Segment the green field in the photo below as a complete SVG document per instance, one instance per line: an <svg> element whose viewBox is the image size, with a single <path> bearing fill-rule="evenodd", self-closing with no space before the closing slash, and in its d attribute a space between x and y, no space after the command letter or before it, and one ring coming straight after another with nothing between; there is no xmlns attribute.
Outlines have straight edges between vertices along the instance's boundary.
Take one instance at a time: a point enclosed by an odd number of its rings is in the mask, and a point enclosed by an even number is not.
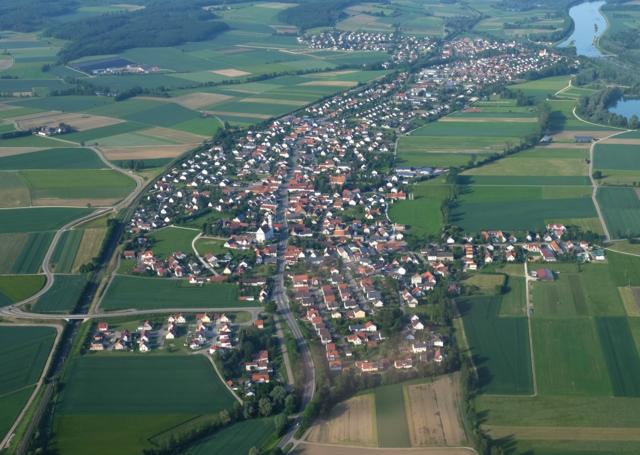
<svg viewBox="0 0 640 455"><path fill-rule="evenodd" d="M134 308L139 309L174 308L189 308L246 307L255 306L254 302L239 302L238 297L238 289L235 284L225 283L200 286L189 284L186 279L179 280L156 278L144 278L116 276L109 287L101 303L101 308L105 310L114 310Z"/></svg>
<svg viewBox="0 0 640 455"><path fill-rule="evenodd" d="M414 199L395 202L391 207L389 211L389 215L394 222L410 226L413 235L422 237L427 236L435 237L440 235L444 222L441 206L444 201L449 197L450 191L449 185L443 184L441 180L430 180L413 185L410 190L413 194Z"/></svg>
<svg viewBox="0 0 640 455"><path fill-rule="evenodd" d="M61 169L102 169L107 167L92 150L83 148L55 148L29 153L16 155L0 158L0 170L28 170Z"/></svg>
<svg viewBox="0 0 640 455"><path fill-rule="evenodd" d="M406 415L404 403L403 384L394 384L391 385L374 388L378 441L380 447L411 447L410 436L406 421Z"/></svg>
<svg viewBox="0 0 640 455"><path fill-rule="evenodd" d="M248 453L252 447L262 448L268 441L274 437L274 428L272 419L264 418L262 419L253 419L236 423L197 443L187 450L186 455L208 455L222 453L234 454L232 453L243 454Z"/></svg>
<svg viewBox="0 0 640 455"><path fill-rule="evenodd" d="M610 144L599 144L595 146L594 163L594 168L604 170L606 175L606 170L640 170L640 147L632 145Z"/></svg>
<svg viewBox="0 0 640 455"><path fill-rule="evenodd" d="M597 194L597 198L611 236L613 238L624 238L630 235L640 235L640 200L634 188L628 187L599 187Z"/></svg>
<svg viewBox="0 0 640 455"><path fill-rule="evenodd" d="M42 288L45 283L45 279L44 275L0 275L0 307L24 300L34 294Z"/></svg>
<svg viewBox="0 0 640 455"><path fill-rule="evenodd" d="M21 274L38 273L41 268L41 264L45 254L53 237L53 232L36 232L32 233L0 234L0 242L7 242L0 244L0 253L4 253L0 260L0 273Z"/></svg>
<svg viewBox="0 0 640 455"><path fill-rule="evenodd" d="M0 371L0 436L4 436L27 401L32 391L42 372L55 338L56 330L49 327L14 327L0 326L0 363L11 368L3 367Z"/></svg>
<svg viewBox="0 0 640 455"><path fill-rule="evenodd" d="M79 143L85 142L88 143L92 143L98 139L131 132L147 128L148 126L144 124L131 122L118 123L118 124L101 127L73 133L65 135L65 139L71 141Z"/></svg>
<svg viewBox="0 0 640 455"><path fill-rule="evenodd" d="M63 454L81 454L86 452L87 445L95 446L91 451L96 454L137 453L150 446L149 438L201 415L214 414L233 405L235 401L218 378L208 360L201 356L173 356L159 355L148 357L128 355L99 355L76 358L65 381L64 392L54 420L54 446Z"/></svg>
<svg viewBox="0 0 640 455"><path fill-rule="evenodd" d="M51 263L56 273L70 273L72 270L76 255L84 234L84 230L78 229L64 231L57 244L53 255L51 259Z"/></svg>
<svg viewBox="0 0 640 455"><path fill-rule="evenodd" d="M63 208L44 207L40 208L18 209L10 209L0 210L0 233L40 232L58 229L64 225L74 220L82 217L92 212L92 209L82 208Z"/></svg>
<svg viewBox="0 0 640 455"><path fill-rule="evenodd" d="M46 313L67 313L72 311L75 307L87 283L87 278L83 275L56 275L54 283L51 289L38 299L33 308L33 312Z"/></svg>
<svg viewBox="0 0 640 455"><path fill-rule="evenodd" d="M622 317L601 317L596 319L596 324L601 343L612 384L614 396L640 397L640 358L627 319Z"/></svg>
<svg viewBox="0 0 640 455"><path fill-rule="evenodd" d="M119 172L110 169L106 170L85 169L83 170L33 170L20 172L29 186L32 199L120 199L130 193L135 187L135 182L129 177Z"/></svg>
<svg viewBox="0 0 640 455"><path fill-rule="evenodd" d="M479 378L481 390L485 393L494 394L532 394L532 377L528 329L526 317L499 317L501 297L494 297L471 297L458 300L457 304L463 320L466 335Z"/></svg>
<svg viewBox="0 0 640 455"><path fill-rule="evenodd" d="M569 81L569 76L557 76L553 77L545 78L513 85L508 88L515 91L519 90L532 97L537 101L541 101L554 95L558 91L568 85Z"/></svg>
<svg viewBox="0 0 640 455"><path fill-rule="evenodd" d="M192 241L200 231L199 230L182 228L169 226L159 230L154 231L149 237L152 243L150 247L156 256L165 257L177 252L182 252L189 255L192 251Z"/></svg>

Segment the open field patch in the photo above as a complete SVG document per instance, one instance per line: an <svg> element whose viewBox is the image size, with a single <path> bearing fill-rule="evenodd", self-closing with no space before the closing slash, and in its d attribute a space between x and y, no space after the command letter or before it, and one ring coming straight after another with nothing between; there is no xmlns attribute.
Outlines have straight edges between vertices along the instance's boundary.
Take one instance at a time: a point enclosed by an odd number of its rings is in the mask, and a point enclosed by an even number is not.
<svg viewBox="0 0 640 455"><path fill-rule="evenodd" d="M390 216L394 222L410 226L412 234L418 236L431 236L435 237L439 235L443 227L444 219L441 209L442 204L449 196L451 190L449 185L443 184L441 180L432 180L419 183L412 186L413 199L395 202L391 207L389 211Z"/></svg>
<svg viewBox="0 0 640 455"><path fill-rule="evenodd" d="M200 232L194 229L186 229L178 227L169 226L155 231L149 236L152 242L152 248L155 255L165 258L177 252L188 254L192 253L192 241Z"/></svg>
<svg viewBox="0 0 640 455"><path fill-rule="evenodd" d="M71 268L71 272L75 273L79 271L82 265L89 264L99 253L107 231L106 228L96 227L98 228L85 228L75 255L74 261Z"/></svg>
<svg viewBox="0 0 640 455"><path fill-rule="evenodd" d="M63 232L57 244L51 260L52 267L56 273L70 273L72 269L78 249L84 233L84 231L80 229L74 229Z"/></svg>
<svg viewBox="0 0 640 455"><path fill-rule="evenodd" d="M634 188L628 187L599 187L597 193L597 198L604 218L612 238L625 238L631 235L640 235L640 200Z"/></svg>
<svg viewBox="0 0 640 455"><path fill-rule="evenodd" d="M155 127L144 131L142 134L148 135L152 137L159 138L178 144L199 144L206 136L196 135L188 132L172 129L160 127Z"/></svg>
<svg viewBox="0 0 640 455"><path fill-rule="evenodd" d="M618 289L625 308L627 315L631 317L640 317L640 288L636 287L619 287Z"/></svg>
<svg viewBox="0 0 640 455"><path fill-rule="evenodd" d="M375 447L377 446L377 433L374 394L367 394L358 396L337 404L326 419L321 420L313 425L307 438L308 441L329 444L361 445Z"/></svg>
<svg viewBox="0 0 640 455"><path fill-rule="evenodd" d="M6 207L10 208L15 207L26 207L31 205L31 195L26 181L18 172L0 172L0 207Z"/></svg>
<svg viewBox="0 0 640 455"><path fill-rule="evenodd" d="M0 158L12 156L34 152L41 150L39 147L0 147Z"/></svg>
<svg viewBox="0 0 640 455"><path fill-rule="evenodd" d="M101 309L106 310L115 310L132 308L141 309L174 308L201 308L247 307L254 306L255 302L239 302L238 297L238 288L236 284L224 283L206 284L202 286L189 284L186 279L139 278L135 277L116 276L108 288L101 303Z"/></svg>
<svg viewBox="0 0 640 455"><path fill-rule="evenodd" d="M343 87L348 88L356 86L357 82L353 81L325 80L316 80L314 81L305 82L299 85L303 86L316 87Z"/></svg>
<svg viewBox="0 0 640 455"><path fill-rule="evenodd" d="M458 408L460 404L459 386L457 376L443 376L430 383L405 385L405 401L407 413L406 417L410 433L412 446L459 446L464 445L466 438L463 427L460 421Z"/></svg>
<svg viewBox="0 0 640 455"><path fill-rule="evenodd" d="M601 317L596 319L596 325L607 365L613 389L614 396L640 397L640 358L627 319L623 317Z"/></svg>
<svg viewBox="0 0 640 455"><path fill-rule="evenodd" d="M305 442L300 444L292 453L294 455L326 455L329 450L332 455L369 455L372 453L378 453L388 455L471 455L476 452L470 448L444 448L440 447L418 448L387 448L381 449L335 446Z"/></svg>
<svg viewBox="0 0 640 455"><path fill-rule="evenodd" d="M487 426L486 429L493 438L500 438L514 436L519 439L530 440L549 440L612 441L635 441L640 442L640 432L635 428L581 427L569 427L547 426L536 427L516 426Z"/></svg>

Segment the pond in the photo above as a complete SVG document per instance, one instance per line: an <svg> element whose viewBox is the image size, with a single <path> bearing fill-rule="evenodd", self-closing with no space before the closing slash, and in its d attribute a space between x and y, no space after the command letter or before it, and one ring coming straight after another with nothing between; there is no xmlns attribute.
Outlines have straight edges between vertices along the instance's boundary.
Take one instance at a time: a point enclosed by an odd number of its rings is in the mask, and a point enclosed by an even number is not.
<svg viewBox="0 0 640 455"><path fill-rule="evenodd" d="M591 57L602 57L604 54L597 48L598 40L607 28L607 21L601 11L602 6L607 2L604 1L596 1L592 2L585 2L570 8L569 14L574 22L574 30L571 36L558 47L566 47L575 46L577 55Z"/></svg>
<svg viewBox="0 0 640 455"><path fill-rule="evenodd" d="M622 98L613 106L609 108L610 112L626 117L627 119L633 116L634 114L640 117L640 99L626 99Z"/></svg>

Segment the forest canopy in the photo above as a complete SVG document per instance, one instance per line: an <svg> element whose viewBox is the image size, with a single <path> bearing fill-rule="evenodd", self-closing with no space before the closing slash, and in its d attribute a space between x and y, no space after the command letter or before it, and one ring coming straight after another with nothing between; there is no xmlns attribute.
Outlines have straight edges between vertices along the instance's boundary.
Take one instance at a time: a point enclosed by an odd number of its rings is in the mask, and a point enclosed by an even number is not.
<svg viewBox="0 0 640 455"><path fill-rule="evenodd" d="M345 15L344 9L358 2L357 0L327 0L325 1L311 1L299 4L291 8L282 11L279 15L280 20L288 24L297 26L302 30L316 27L329 26L335 25L337 21Z"/></svg>
<svg viewBox="0 0 640 455"><path fill-rule="evenodd" d="M51 27L47 32L51 36L70 41L59 53L59 60L63 63L85 56L117 53L133 47L156 47L173 46L186 42L201 41L212 38L219 33L228 29L228 25L218 19L214 14L201 8L198 4L180 4L162 1L149 4L146 8L132 12L112 13L73 21Z"/></svg>
<svg viewBox="0 0 640 455"><path fill-rule="evenodd" d="M31 32L43 28L46 23L50 23L52 17L56 17L74 12L78 5L75 0L58 0L54 1L46 0L2 0L0 3L0 29L22 32Z"/></svg>

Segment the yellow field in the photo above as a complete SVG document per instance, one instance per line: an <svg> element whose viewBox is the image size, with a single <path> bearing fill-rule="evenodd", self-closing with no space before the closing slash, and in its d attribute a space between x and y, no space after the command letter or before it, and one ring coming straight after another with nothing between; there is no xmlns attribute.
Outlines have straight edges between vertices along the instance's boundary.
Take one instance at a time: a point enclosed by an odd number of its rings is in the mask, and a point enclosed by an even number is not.
<svg viewBox="0 0 640 455"><path fill-rule="evenodd" d="M328 444L336 444L355 445L373 447L377 446L377 438L374 395L368 394L349 399L335 406L327 419L320 421L313 425L307 437L307 441Z"/></svg>
<svg viewBox="0 0 640 455"><path fill-rule="evenodd" d="M249 75L252 73L232 68L228 68L230 69L214 70L210 71L215 74L221 75L227 77L237 77Z"/></svg>
<svg viewBox="0 0 640 455"><path fill-rule="evenodd" d="M624 304L625 310L628 316L633 317L640 317L640 302L637 300L636 295L640 296L640 288L623 287L619 287L618 289L622 300Z"/></svg>
<svg viewBox="0 0 640 455"><path fill-rule="evenodd" d="M458 376L445 376L432 383L410 385L405 387L405 405L412 446L462 446L466 440L465 433L459 418L458 410L459 394Z"/></svg>
<svg viewBox="0 0 640 455"><path fill-rule="evenodd" d="M81 266L90 262L100 251L101 245L106 233L106 228L89 228L84 231L72 268L73 273L79 272Z"/></svg>
<svg viewBox="0 0 640 455"><path fill-rule="evenodd" d="M197 109L224 101L232 98L231 96L220 94L199 92L189 94L169 99L171 101L190 109Z"/></svg>
<svg viewBox="0 0 640 455"><path fill-rule="evenodd" d="M384 455L477 455L477 453L473 448L459 447L402 448L364 448L318 444L305 442L298 445L296 449L291 453L295 455L368 455L373 453Z"/></svg>
<svg viewBox="0 0 640 455"><path fill-rule="evenodd" d="M181 155L193 146L189 144L184 145L160 146L145 146L123 147L101 147L100 150L107 159L112 161L119 160L128 160L135 159L139 160L159 158L173 158Z"/></svg>

